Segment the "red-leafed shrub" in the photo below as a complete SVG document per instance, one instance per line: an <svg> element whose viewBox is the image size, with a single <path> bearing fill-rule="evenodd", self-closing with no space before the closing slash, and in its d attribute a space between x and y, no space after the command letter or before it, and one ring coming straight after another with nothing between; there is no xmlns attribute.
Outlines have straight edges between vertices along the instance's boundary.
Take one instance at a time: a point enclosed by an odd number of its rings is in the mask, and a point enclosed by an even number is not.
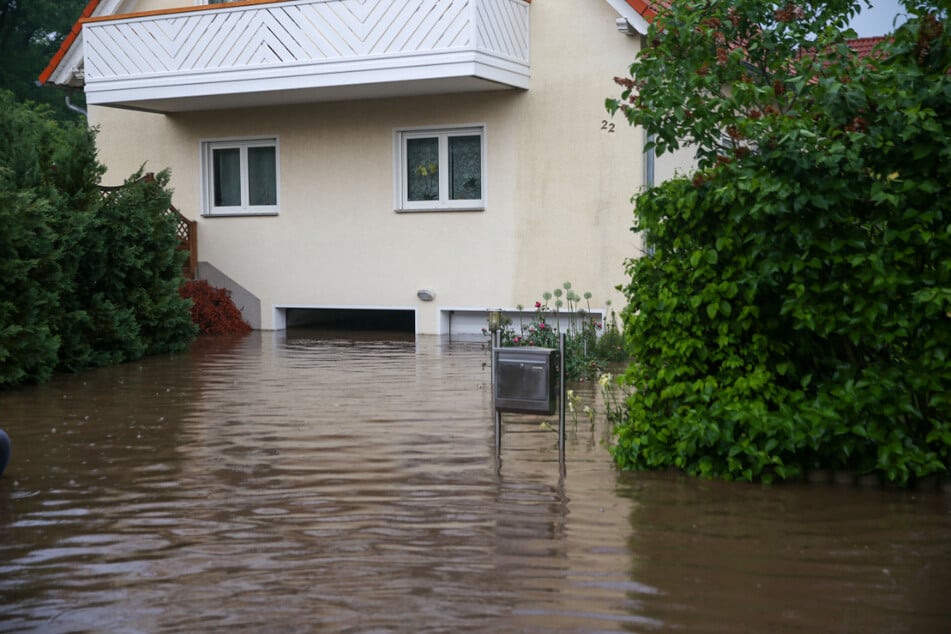
<svg viewBox="0 0 951 634"><path fill-rule="evenodd" d="M191 314L192 320L199 328L199 334L206 335L234 334L243 335L251 332L252 328L243 318L239 310L234 303L229 290L212 286L206 280L190 280L183 285L180 290L180 295L184 298L192 300Z"/></svg>

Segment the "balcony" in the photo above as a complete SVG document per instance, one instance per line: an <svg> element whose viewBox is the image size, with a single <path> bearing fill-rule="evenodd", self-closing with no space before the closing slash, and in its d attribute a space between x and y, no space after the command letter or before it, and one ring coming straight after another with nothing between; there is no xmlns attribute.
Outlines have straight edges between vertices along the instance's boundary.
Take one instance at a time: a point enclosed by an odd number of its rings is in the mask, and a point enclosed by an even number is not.
<svg viewBox="0 0 951 634"><path fill-rule="evenodd" d="M446 93L529 88L529 5L522 0L294 0L200 7L123 17L95 18L84 21L82 30L86 103L166 113L199 110Z"/></svg>

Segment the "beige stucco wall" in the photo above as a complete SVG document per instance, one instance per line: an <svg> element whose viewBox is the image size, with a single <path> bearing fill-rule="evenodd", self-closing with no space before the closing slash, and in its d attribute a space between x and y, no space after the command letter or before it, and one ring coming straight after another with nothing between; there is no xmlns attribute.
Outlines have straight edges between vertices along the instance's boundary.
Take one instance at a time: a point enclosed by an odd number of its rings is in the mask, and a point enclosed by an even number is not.
<svg viewBox="0 0 951 634"><path fill-rule="evenodd" d="M115 184L144 163L150 171L171 167L175 206L199 222L199 256L261 299L263 329L274 328L274 306L407 308L416 310L418 333L438 333L441 309L474 310L532 304L543 292L570 280L577 292L592 291L592 307L602 307L608 298L619 308L624 300L613 288L624 281L623 261L639 252L637 238L628 230L632 223L630 198L643 183L642 134L615 118L615 133L602 132L604 98L617 93L612 77L622 74L636 53L639 39L616 32L615 14L606 2L583 0L536 0L532 5L532 83L530 91L505 91L162 115L92 107L89 120L100 127L100 156L109 169L105 181ZM396 127L471 124L486 124L487 204L483 212L397 213L393 212L393 132ZM280 214L275 217L200 217L200 146L201 140L276 134L280 145ZM415 295L420 288L434 289L437 300L423 303ZM139 11L167 3L138 1Z"/></svg>

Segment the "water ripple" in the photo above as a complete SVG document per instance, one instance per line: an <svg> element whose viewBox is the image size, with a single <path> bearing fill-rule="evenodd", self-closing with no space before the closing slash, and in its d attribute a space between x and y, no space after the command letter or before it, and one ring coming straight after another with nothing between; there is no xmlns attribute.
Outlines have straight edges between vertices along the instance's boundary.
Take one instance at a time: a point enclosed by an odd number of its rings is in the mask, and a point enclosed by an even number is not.
<svg viewBox="0 0 951 634"><path fill-rule="evenodd" d="M826 631L929 632L951 623L951 610L940 589L951 587L951 506L946 495L834 488L756 487L699 482L674 476L616 473L603 444L609 431L582 423L570 426L567 478L558 477L557 439L533 417L506 416L503 460L495 461L486 352L477 344L446 344L437 340L336 338L258 333L244 339L203 339L188 353L56 378L49 384L0 394L5 427L16 440L15 460L0 484L0 632L122 631L126 632L263 631L310 632L524 632L737 631ZM582 384L576 392L595 403L594 387Z"/></svg>

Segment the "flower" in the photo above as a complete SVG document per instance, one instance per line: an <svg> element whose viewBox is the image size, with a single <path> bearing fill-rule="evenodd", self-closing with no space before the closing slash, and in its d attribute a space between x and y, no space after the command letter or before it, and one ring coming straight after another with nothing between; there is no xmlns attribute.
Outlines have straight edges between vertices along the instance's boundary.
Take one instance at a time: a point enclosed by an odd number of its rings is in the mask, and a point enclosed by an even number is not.
<svg viewBox="0 0 951 634"><path fill-rule="evenodd" d="M540 301L536 301L535 303L535 307L536 309L540 309L542 305Z"/></svg>
<svg viewBox="0 0 951 634"><path fill-rule="evenodd" d="M611 382L613 378L611 373L603 373L599 378L599 383L602 388L606 388Z"/></svg>

